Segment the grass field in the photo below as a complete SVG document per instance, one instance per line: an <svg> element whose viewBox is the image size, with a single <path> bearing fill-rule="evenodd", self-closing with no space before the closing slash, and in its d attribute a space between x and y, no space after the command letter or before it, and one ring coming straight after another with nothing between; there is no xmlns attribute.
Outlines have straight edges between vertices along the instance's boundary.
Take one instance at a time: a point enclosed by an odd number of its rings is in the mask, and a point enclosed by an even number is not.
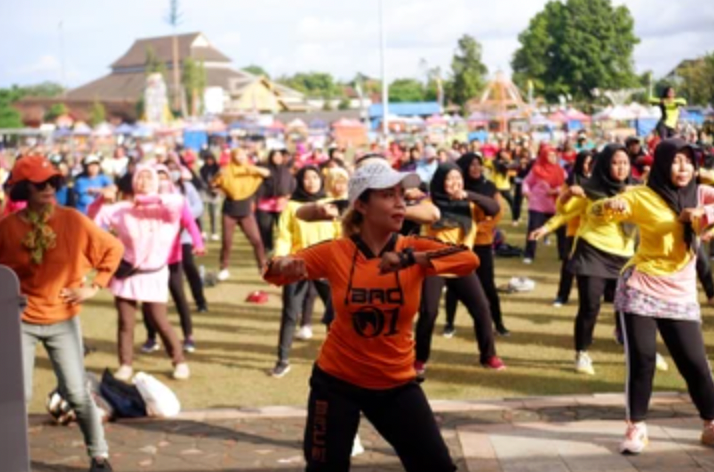
<svg viewBox="0 0 714 472"><path fill-rule="evenodd" d="M519 259L497 259L497 284L503 283L515 275L532 277L538 285L531 293L501 296L505 322L513 334L507 338L497 338L497 350L509 367L503 372L487 371L479 366L470 318L461 306L457 318L457 335L452 339L442 338L443 314L437 325L425 388L431 399L477 399L623 391L624 361L621 347L615 343L612 334L614 322L611 306L604 306L595 334L595 343L590 352L595 362L596 377L584 377L573 372L573 320L576 312L577 296L575 288L569 305L559 308L551 307L560 274L554 245L545 247L541 242L535 264L524 266ZM188 356L193 378L186 382L170 381L170 362L163 352L143 356L138 349L145 339L144 327L138 319L135 335L136 357L134 368L156 375L176 391L185 408L249 407L271 405L303 405L307 397L309 372L325 333L323 326L315 326L315 338L307 342L295 341L291 358L293 369L285 378L274 379L265 374L275 363L280 313L280 288L267 287L271 301L265 305L253 305L243 302L249 292L266 286L257 275L252 254L241 234L237 236L232 262L232 279L206 291L211 313L193 315L197 352ZM81 314L86 342L99 350L87 358L87 369L99 373L106 367L117 369L116 341L117 317L110 294L105 291L87 304ZM43 411L46 394L55 386L54 374L44 351L40 347L35 372L34 397L30 408L33 412ZM656 390L683 390L685 384L671 364L670 372L656 374ZM703 309L705 334L710 357L714 348L711 307ZM524 225L515 229L505 222L503 226L511 244L522 246L524 241ZM209 254L201 260L208 270L216 270L218 246L212 242ZM171 318L179 333L177 314L171 310ZM315 319L319 319L323 305L317 302ZM671 363L665 347L659 349Z"/></svg>

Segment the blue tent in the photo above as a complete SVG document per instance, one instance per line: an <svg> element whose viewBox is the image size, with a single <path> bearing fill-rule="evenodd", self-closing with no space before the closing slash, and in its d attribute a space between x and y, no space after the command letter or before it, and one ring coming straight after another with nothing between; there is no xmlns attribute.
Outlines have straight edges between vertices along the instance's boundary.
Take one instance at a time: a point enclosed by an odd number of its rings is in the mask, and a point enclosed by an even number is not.
<svg viewBox="0 0 714 472"><path fill-rule="evenodd" d="M183 142L184 146L189 148L195 151L198 151L202 149L204 145L207 145L208 141L208 132L201 130L185 130L183 134Z"/></svg>
<svg viewBox="0 0 714 472"><path fill-rule="evenodd" d="M135 128L131 125L126 123L122 123L121 125L116 128L115 127L114 133L118 135L129 135L133 133L134 129Z"/></svg>
<svg viewBox="0 0 714 472"><path fill-rule="evenodd" d="M438 102L402 102L398 103L389 103L388 108L388 113L391 115L404 116L429 116L442 113L442 111ZM383 111L383 107L381 103L377 104L372 104L369 109L369 115L370 119L381 118Z"/></svg>

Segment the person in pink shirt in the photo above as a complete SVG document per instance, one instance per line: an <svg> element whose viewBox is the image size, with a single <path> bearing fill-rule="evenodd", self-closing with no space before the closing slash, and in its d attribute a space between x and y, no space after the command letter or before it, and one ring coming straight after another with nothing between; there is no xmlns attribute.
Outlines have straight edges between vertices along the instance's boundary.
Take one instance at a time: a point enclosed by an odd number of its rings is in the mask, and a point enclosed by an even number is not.
<svg viewBox="0 0 714 472"><path fill-rule="evenodd" d="M176 235L175 241L168 259L169 275L169 291L176 307L179 317L184 338L183 350L190 353L195 351L195 343L193 337L191 310L188 305L184 288L183 252L182 241L190 241L194 254L201 255L205 254L205 246L193 212L186 197L181 213L180 230ZM145 325L147 332L147 340L141 348L142 352L147 353L157 351L161 348L156 340L157 329L152 323L152 319L149 309L149 305L143 304L142 311ZM175 194L182 195L180 191L172 181L171 176L172 172L179 172L177 164L173 164L171 172L167 166L159 165L154 167L158 174L160 183L159 194ZM199 197L198 202L202 208L202 203Z"/></svg>
<svg viewBox="0 0 714 472"><path fill-rule="evenodd" d="M109 288L114 296L119 318L118 344L120 367L115 376L122 380L129 380L133 374L132 368L135 318L138 303L143 303L147 308L152 323L158 331L174 366L173 377L178 380L186 380L191 374L178 338L168 320L167 313L169 271L168 260L174 249L185 204L184 196L174 194L159 194L159 178L156 170L146 166L139 166L133 180L134 196L133 201L124 201L111 205L95 206L91 211L98 211L94 219L101 226L113 231L124 245L125 251L122 263L110 283Z"/></svg>
<svg viewBox="0 0 714 472"><path fill-rule="evenodd" d="M537 159L523 183L523 194L528 200L528 229L526 236L539 228L555 214L557 197L560 193L567 176L565 171L558 163L558 157L554 149L546 143L540 147ZM527 264L531 264L535 256L537 242L527 237L526 246L523 262Z"/></svg>

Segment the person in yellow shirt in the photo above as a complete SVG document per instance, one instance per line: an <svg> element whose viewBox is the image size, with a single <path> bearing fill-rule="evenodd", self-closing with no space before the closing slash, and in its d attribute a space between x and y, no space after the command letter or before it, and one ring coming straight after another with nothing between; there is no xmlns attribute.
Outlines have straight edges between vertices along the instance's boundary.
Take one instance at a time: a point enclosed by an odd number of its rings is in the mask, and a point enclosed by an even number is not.
<svg viewBox="0 0 714 472"><path fill-rule="evenodd" d="M496 354L491 315L487 297L475 271L466 276L456 277L445 275L436 275L425 279L422 290L423 296L416 331L416 356L415 369L420 376L424 375L430 354L432 336L444 286L448 287L466 307L474 322L474 330L480 355L480 362L484 367L496 370L505 369L505 364ZM473 248L477 233L477 207L481 207L486 216L495 216L499 210L499 206L495 199L464 190L464 180L460 168L454 163L443 163L438 167L430 184L430 196L432 203L440 210L440 218L436 223L424 226L422 234L442 242Z"/></svg>
<svg viewBox="0 0 714 472"><path fill-rule="evenodd" d="M278 234L275 244L275 257L287 257L315 244L334 239L339 236L338 225L333 221L305 222L295 215L302 205L324 201L326 196L322 174L319 168L309 165L300 169L296 174L296 189L281 216L278 225ZM289 355L299 314L303 307L303 302L311 281L301 280L283 286L282 303L283 301L277 363L270 373L274 377L279 378L290 372ZM326 312L324 319L329 320L333 319L330 287L325 280L319 279L312 281L325 306Z"/></svg>
<svg viewBox="0 0 714 472"><path fill-rule="evenodd" d="M565 243L559 248L560 252L561 267L558 292L553 303L553 307L561 307L569 302L574 276L568 269L568 265L574 242L580 223L580 217L574 214L571 219L566 222L566 236ZM576 157L572 171L566 180L567 188L577 185L581 185L590 177L593 165L593 155L591 151L587 150L582 150Z"/></svg>
<svg viewBox="0 0 714 472"><path fill-rule="evenodd" d="M222 210L222 245L220 255L220 271L217 278L222 281L227 280L230 276L228 269L234 234L236 226L240 225L241 229L253 247L255 258L260 271L266 264L265 250L254 213L255 204L254 199L256 193L264 180L270 176L270 170L250 164L245 149L238 148L231 151L231 162L212 180L212 186L222 191L225 195Z"/></svg>
<svg viewBox="0 0 714 472"><path fill-rule="evenodd" d="M606 286L609 280L616 280L622 268L634 253L635 244L634 229L633 225L605 222L589 217L589 210L597 201L614 196L622 192L630 183L630 160L623 145L611 144L604 148L596 160L591 177L580 186L572 186L566 191L566 195L558 200L558 215L552 218L543 226L535 230L528 236L532 239L538 239L552 231L574 217L580 217L580 223L574 241L574 248L567 268L576 276L579 299L579 306L575 322L575 372L591 375L595 374L591 359L587 351L593 341L593 334Z"/></svg>
<svg viewBox="0 0 714 472"><path fill-rule="evenodd" d="M675 135L680 113L679 108L687 105L687 101L682 98L676 98L675 90L671 86L665 88L659 98L655 97L650 97L648 102L652 105L659 105L661 112L661 116L660 120L657 124L656 129L661 139L669 138Z"/></svg>
<svg viewBox="0 0 714 472"><path fill-rule="evenodd" d="M703 422L701 441L705 446L714 446L714 384L703 338L701 313L696 285L696 248L699 243L697 235L710 228L714 218L714 188L698 186L695 178L696 162L692 146L680 139L665 139L655 150L653 165L646 185L632 188L622 194L596 203L588 210L591 217L605 222L634 224L638 227L640 238L636 253L627 263L619 278L615 306L621 317L627 363L626 400L626 433L620 448L621 452L635 454L642 452L649 442L645 422L651 397L656 357L656 337L659 332L687 385L688 390Z"/></svg>

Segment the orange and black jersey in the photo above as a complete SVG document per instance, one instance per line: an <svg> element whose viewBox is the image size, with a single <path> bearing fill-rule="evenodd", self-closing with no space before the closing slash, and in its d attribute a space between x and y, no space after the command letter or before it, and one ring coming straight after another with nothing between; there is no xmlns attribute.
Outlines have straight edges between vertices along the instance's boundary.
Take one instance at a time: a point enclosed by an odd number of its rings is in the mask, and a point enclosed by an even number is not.
<svg viewBox="0 0 714 472"><path fill-rule="evenodd" d="M426 277L444 273L456 274L462 276L472 273L478 264L478 257L467 247L451 245L430 238L394 235L382 252L400 251L410 247L416 252L429 252L432 267L428 269L416 265L391 274L379 274L381 255L376 255L357 237L327 241L299 251L294 257L304 259L310 279L328 279L332 292L333 304L336 314L317 361L318 366L329 374L358 386L371 389L389 389L414 379L414 343L412 333L413 320L419 308L422 283ZM295 282L281 276L266 276L266 281L279 285Z"/></svg>

